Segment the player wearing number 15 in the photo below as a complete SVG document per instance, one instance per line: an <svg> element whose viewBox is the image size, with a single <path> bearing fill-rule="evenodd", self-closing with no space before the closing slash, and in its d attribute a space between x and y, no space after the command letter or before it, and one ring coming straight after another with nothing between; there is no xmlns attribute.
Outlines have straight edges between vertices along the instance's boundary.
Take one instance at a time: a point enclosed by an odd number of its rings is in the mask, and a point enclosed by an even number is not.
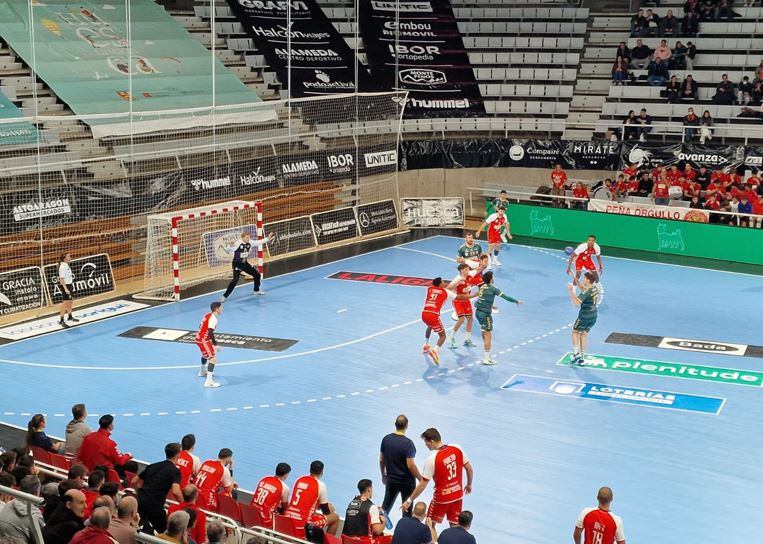
<svg viewBox="0 0 763 544"><path fill-rule="evenodd" d="M211 511L216 511L217 505L216 498L219 490L230 495L236 486L231 473L233 462L232 458L233 453L229 448L224 448L219 451L218 460L207 460L202 464L196 477L195 483L199 493L197 503L200 508Z"/></svg>
<svg viewBox="0 0 763 544"><path fill-rule="evenodd" d="M251 506L259 512L262 520L262 526L266 528L273 528L274 512L284 512L288 505L290 489L285 483L291 471L291 466L283 462L278 464L275 471L275 475L262 478L258 484L252 495Z"/></svg>
<svg viewBox="0 0 763 544"><path fill-rule="evenodd" d="M613 491L608 487L601 487L597 495L598 507L594 508L585 508L581 513L576 523L573 535L575 544L626 544L622 519L609 510L613 499ZM580 540L584 534L584 542Z"/></svg>
<svg viewBox="0 0 763 544"><path fill-rule="evenodd" d="M435 428L428 428L421 436L427 448L432 452L426 461L422 473L422 479L409 498L403 504L403 510L408 509L416 498L422 494L430 480L434 480L434 492L427 516L431 519L434 524L440 524L446 516L451 526L458 526L458 517L462 510L463 495L471 493L473 477L473 469L466 455L460 447L454 444L447 445L443 443L439 431ZM467 484L463 486L463 474L465 470L467 477Z"/></svg>

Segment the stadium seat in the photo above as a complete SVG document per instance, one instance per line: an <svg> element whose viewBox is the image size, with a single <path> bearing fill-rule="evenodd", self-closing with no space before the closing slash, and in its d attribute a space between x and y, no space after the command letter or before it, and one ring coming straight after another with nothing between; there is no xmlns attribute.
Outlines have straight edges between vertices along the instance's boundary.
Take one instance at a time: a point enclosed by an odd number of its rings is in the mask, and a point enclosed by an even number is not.
<svg viewBox="0 0 763 544"><path fill-rule="evenodd" d="M241 503L239 506L241 513L241 522L243 526L247 528L256 527L264 527L263 521L261 516L259 510L249 505Z"/></svg>
<svg viewBox="0 0 763 544"><path fill-rule="evenodd" d="M51 453L39 447L31 446L31 453L37 463L38 462L47 464L51 465Z"/></svg>
<svg viewBox="0 0 763 544"><path fill-rule="evenodd" d="M118 474L113 468L109 468L106 474L106 481L121 484L121 479Z"/></svg>
<svg viewBox="0 0 763 544"><path fill-rule="evenodd" d="M304 527L297 527L295 520L279 514L274 514L274 525L275 531L297 538L305 538L305 532Z"/></svg>
<svg viewBox="0 0 763 544"><path fill-rule="evenodd" d="M67 473L70 468L71 464L69 460L62 455L51 453L49 453L50 457L50 464L55 467L67 471Z"/></svg>
<svg viewBox="0 0 763 544"><path fill-rule="evenodd" d="M242 518L240 505L238 501L229 495L223 494L217 494L217 512L223 516L230 518L240 524Z"/></svg>
<svg viewBox="0 0 763 544"><path fill-rule="evenodd" d="M342 538L332 535L328 534L324 534L324 544L343 544L343 536Z"/></svg>

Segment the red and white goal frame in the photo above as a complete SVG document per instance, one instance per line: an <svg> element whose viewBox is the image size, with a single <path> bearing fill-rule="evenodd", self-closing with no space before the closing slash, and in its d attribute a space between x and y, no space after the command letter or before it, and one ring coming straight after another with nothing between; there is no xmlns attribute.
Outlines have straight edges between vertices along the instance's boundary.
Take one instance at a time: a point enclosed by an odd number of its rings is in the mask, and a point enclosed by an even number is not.
<svg viewBox="0 0 763 544"><path fill-rule="evenodd" d="M242 201L238 200L149 216L144 277L144 290L139 297L151 299L179 301L182 288L230 274L231 269L230 258L219 258L214 255L214 247L209 247L207 238L215 234L230 231L226 236L231 237L232 233L249 225L255 226L256 236L252 237L259 241L264 237L263 218L263 205L261 201ZM260 273L264 272L264 246L258 246L256 252L256 266Z"/></svg>

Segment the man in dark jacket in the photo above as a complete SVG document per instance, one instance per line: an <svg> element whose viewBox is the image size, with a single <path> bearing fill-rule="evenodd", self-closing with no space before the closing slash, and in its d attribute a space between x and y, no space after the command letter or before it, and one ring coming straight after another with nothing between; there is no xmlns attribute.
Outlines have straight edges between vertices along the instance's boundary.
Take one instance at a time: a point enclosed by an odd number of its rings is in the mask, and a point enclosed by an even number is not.
<svg viewBox="0 0 763 544"><path fill-rule="evenodd" d="M86 507L86 499L84 493L75 489L70 489L64 496L64 502L59 505L50 516L48 522L42 531L45 544L68 544L76 533L85 527L83 518Z"/></svg>

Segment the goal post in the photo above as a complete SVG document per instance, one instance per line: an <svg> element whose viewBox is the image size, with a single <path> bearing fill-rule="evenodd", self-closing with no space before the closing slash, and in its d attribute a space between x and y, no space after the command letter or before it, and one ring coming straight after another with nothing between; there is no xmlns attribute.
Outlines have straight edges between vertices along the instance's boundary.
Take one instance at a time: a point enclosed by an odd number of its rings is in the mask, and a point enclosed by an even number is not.
<svg viewBox="0 0 763 544"><path fill-rule="evenodd" d="M147 216L147 235L143 292L135 297L156 300L180 300L182 290L194 285L230 274L232 256L231 247L244 231L248 231L253 240L261 240L263 236L263 207L261 201L247 201L235 200L217 204L151 215ZM263 246L255 248L253 263L262 274L264 263Z"/></svg>

